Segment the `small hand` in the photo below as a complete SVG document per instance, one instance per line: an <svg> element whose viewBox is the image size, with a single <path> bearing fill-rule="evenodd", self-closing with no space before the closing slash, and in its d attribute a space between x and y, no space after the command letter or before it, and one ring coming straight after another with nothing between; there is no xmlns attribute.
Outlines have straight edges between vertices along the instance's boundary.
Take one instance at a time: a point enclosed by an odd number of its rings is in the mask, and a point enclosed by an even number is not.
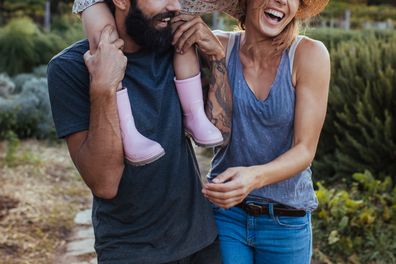
<svg viewBox="0 0 396 264"><path fill-rule="evenodd" d="M251 192L258 187L258 175L253 167L235 167L228 169L224 172L216 177L213 181L213 183L209 183L205 185L202 191L203 193L210 201L218 206L226 209L234 206L242 202L247 196Z"/></svg>
<svg viewBox="0 0 396 264"><path fill-rule="evenodd" d="M95 90L90 92L100 94L103 92L111 91L112 92L116 90L124 77L127 63L127 59L122 51L124 44L124 40L118 39L115 41L111 41L111 36L114 29L112 26L106 26L102 32L97 50L92 54L88 50L84 55L84 60L90 74L91 82L95 84L91 86Z"/></svg>
<svg viewBox="0 0 396 264"><path fill-rule="evenodd" d="M221 43L217 38L212 32L211 30L199 16L185 15L178 15L172 19L172 24L183 22L176 30L174 34L173 41L173 45L175 45L176 51L182 53L189 48L195 44L196 44L201 51L212 60L218 60L224 58L225 56L224 48Z"/></svg>

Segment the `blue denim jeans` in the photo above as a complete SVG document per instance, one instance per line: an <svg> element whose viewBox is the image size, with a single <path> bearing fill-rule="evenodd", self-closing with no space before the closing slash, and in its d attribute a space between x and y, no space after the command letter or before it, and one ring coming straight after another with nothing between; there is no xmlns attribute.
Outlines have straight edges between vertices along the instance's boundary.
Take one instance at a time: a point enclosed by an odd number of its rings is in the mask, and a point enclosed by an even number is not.
<svg viewBox="0 0 396 264"><path fill-rule="evenodd" d="M252 216L247 214L243 209L236 207L225 209L214 207L215 218L219 234L221 252L223 261L223 264L304 264L309 264L311 260L312 250L312 238L311 215L308 213L305 217L273 216L273 204L268 204L271 215Z"/></svg>

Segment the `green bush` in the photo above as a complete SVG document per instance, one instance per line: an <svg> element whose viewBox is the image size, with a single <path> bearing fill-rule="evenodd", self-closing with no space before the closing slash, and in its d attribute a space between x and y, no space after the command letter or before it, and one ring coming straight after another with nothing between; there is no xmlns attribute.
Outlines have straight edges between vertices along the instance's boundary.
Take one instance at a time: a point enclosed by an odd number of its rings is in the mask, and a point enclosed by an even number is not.
<svg viewBox="0 0 396 264"><path fill-rule="evenodd" d="M384 181L376 180L369 171L363 173L358 173L353 175L354 180L351 188L345 189L338 187L329 189L325 188L322 184L318 184L319 188L317 194L319 201L319 208L313 214L313 223L315 254L315 259L326 259L336 263L396 263L396 187L392 189L392 181L390 177L385 178Z"/></svg>
<svg viewBox="0 0 396 264"><path fill-rule="evenodd" d="M30 137L41 138L55 138L55 132L52 119L48 95L47 81L43 78L33 78L25 83L23 87L22 92L8 99L4 99L0 100L0 137L5 137L11 130L20 138L26 138Z"/></svg>
<svg viewBox="0 0 396 264"><path fill-rule="evenodd" d="M339 44L350 41L357 42L363 42L370 41L374 38L381 41L388 42L395 37L395 32L391 30L349 30L326 28L314 28L309 27L307 28L302 28L302 34L306 35L314 39L317 39L323 42L330 51L337 48Z"/></svg>
<svg viewBox="0 0 396 264"><path fill-rule="evenodd" d="M80 19L75 15L62 15L64 16L59 16L54 18L52 25L52 29L54 34L63 37L61 38L65 41L66 45L69 45L81 39L85 38L85 37Z"/></svg>
<svg viewBox="0 0 396 264"><path fill-rule="evenodd" d="M323 180L337 181L341 179L351 180L349 176L356 170L361 171L368 169L381 179L391 175L394 177L392 182L396 182L396 135L395 131L396 125L396 34L387 40L373 36L352 41L342 42L335 48L331 50L332 68L332 77L327 117L318 149L318 155L313 167L316 177Z"/></svg>
<svg viewBox="0 0 396 264"><path fill-rule="evenodd" d="M46 78L47 76L47 65L43 65L33 68L33 73L22 73L17 75L12 78L13 83L15 84L15 88L13 94L17 94L21 92L23 87L25 83L35 78Z"/></svg>
<svg viewBox="0 0 396 264"><path fill-rule="evenodd" d="M15 83L15 88L14 93L17 94L21 92L24 84L28 81L36 77L34 74L28 73L24 73L16 75L13 79L14 85Z"/></svg>
<svg viewBox="0 0 396 264"><path fill-rule="evenodd" d="M336 1L332 0L329 4L324 11L320 14L320 18L324 18L328 19L332 18L334 19L339 18L343 18L345 10L351 10L351 22L359 26L360 27L364 22L369 21L385 21L388 19L396 20L396 8L391 6L384 5L378 6L369 6L365 3L351 3L351 1ZM389 5L391 1L395 2L392 0L388 2Z"/></svg>
<svg viewBox="0 0 396 264"><path fill-rule="evenodd" d="M12 94L15 89L15 85L8 76L4 74L0 74L0 97L6 98L11 94Z"/></svg>
<svg viewBox="0 0 396 264"><path fill-rule="evenodd" d="M6 72L11 75L24 72L28 72L32 70L32 68L38 65L47 64L51 57L58 52L63 49L66 45L60 36L52 34L44 35L30 19L26 18L20 18L9 21L11 22L0 30L0 72Z"/></svg>
<svg viewBox="0 0 396 264"><path fill-rule="evenodd" d="M40 65L42 66L38 66L33 69L33 74L37 77L42 78L46 78L47 76L47 65Z"/></svg>

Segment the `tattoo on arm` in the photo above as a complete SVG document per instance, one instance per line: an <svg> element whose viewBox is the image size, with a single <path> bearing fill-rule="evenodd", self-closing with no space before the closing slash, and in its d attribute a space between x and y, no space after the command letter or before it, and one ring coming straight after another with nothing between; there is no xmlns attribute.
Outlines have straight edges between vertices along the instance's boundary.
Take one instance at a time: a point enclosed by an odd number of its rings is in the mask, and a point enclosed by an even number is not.
<svg viewBox="0 0 396 264"><path fill-rule="evenodd" d="M215 60L210 62L211 77L210 77L208 94L206 106L206 113L209 119L222 133L224 140L223 146L227 145L229 142L231 134L232 114L232 94L228 78L225 58L219 60Z"/></svg>

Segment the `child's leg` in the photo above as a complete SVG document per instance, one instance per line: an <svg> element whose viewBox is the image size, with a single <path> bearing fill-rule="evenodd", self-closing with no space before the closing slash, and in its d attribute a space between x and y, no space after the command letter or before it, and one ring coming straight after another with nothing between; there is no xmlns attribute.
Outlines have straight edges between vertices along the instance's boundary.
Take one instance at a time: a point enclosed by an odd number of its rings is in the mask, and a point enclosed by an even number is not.
<svg viewBox="0 0 396 264"><path fill-rule="evenodd" d="M184 124L185 130L194 140L198 145L206 147L212 147L223 144L223 140L221 132L209 121L205 113L203 100L202 85L200 75L199 63L195 48L190 48L182 54L176 53L174 59L174 66L176 77L175 83L184 114Z"/></svg>
<svg viewBox="0 0 396 264"><path fill-rule="evenodd" d="M145 137L139 133L135 126L128 94L127 89L121 89L123 84L120 84L120 89L117 93L117 106L123 143L124 153L127 160L133 165L138 166L150 163L158 159L163 156L165 152L161 145ZM89 41L91 53L94 53L98 46L101 33L104 28L108 25L112 25L114 29L110 39L114 41L119 38L116 28L114 18L106 4L102 3L98 3L89 7L82 12L82 22Z"/></svg>
<svg viewBox="0 0 396 264"><path fill-rule="evenodd" d="M200 72L199 62L198 59L196 52L194 48L189 48L191 49L186 50L183 54L175 53L174 60L174 67L177 81L178 80L183 80L191 78L197 76Z"/></svg>
<svg viewBox="0 0 396 264"><path fill-rule="evenodd" d="M81 16L84 30L86 34L89 41L90 47L91 52L94 53L97 48L102 30L108 25L110 25L114 27L111 37L111 41L115 41L119 38L118 33L116 29L115 20L109 9L105 3L98 3L89 7L83 11Z"/></svg>

